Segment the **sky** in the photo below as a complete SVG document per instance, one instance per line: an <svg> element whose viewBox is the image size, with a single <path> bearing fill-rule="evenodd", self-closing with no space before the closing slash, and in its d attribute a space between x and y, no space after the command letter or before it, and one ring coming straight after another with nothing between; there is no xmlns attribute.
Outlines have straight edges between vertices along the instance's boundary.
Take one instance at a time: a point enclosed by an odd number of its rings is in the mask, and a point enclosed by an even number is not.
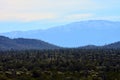
<svg viewBox="0 0 120 80"><path fill-rule="evenodd" d="M45 29L60 25L61 25L73 22L87 20L107 20L116 21L120 21L120 0L0 0L0 34L1 32L18 31L23 31L39 29Z"/></svg>

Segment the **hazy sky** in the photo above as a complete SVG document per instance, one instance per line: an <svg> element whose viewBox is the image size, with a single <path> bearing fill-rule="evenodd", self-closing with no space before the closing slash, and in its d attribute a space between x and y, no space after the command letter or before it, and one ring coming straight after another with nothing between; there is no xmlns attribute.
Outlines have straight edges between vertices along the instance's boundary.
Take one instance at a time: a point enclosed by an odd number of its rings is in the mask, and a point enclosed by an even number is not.
<svg viewBox="0 0 120 80"><path fill-rule="evenodd" d="M62 24L64 24L77 21L88 20L94 20L98 19L107 20L120 21L120 0L0 0L0 32L15 31L25 30L40 29L45 29L54 26Z"/></svg>

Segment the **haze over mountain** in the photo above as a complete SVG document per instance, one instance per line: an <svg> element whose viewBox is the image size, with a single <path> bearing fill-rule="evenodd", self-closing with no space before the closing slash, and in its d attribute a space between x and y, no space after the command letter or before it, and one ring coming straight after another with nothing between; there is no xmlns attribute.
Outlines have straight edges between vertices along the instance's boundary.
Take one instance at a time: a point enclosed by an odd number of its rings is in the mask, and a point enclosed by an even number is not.
<svg viewBox="0 0 120 80"><path fill-rule="evenodd" d="M1 33L1 35L7 36L11 38L17 38L21 37L24 38L28 38L39 39L56 45L66 47L76 47L81 46L94 44L95 45L103 45L118 41L120 41L120 36L119 38L120 30L120 22L116 22L104 20L88 20L90 21L86 21L74 22L69 24L53 27L55 28L51 28L44 30L36 30L26 31L22 32L22 31L9 32L5 33Z"/></svg>
<svg viewBox="0 0 120 80"><path fill-rule="evenodd" d="M32 39L19 38L13 39L7 38L9 37L0 36L0 50L12 50L10 49L15 50L23 50L36 49L34 50L38 49L36 50L47 49L59 49L64 47L59 47L48 43L40 40ZM81 46L77 48L84 49L120 49L120 40L119 42L115 42L107 45L99 46L93 45Z"/></svg>
<svg viewBox="0 0 120 80"><path fill-rule="evenodd" d="M13 39L7 38L9 37L0 36L0 50L11 50L12 49L17 50L21 50L34 49L58 49L59 47L48 43L40 40L30 39L19 38Z"/></svg>
<svg viewBox="0 0 120 80"><path fill-rule="evenodd" d="M92 45L88 45L79 47L79 48L84 49L120 49L120 41L112 43L105 45L100 46Z"/></svg>
<svg viewBox="0 0 120 80"><path fill-rule="evenodd" d="M103 46L105 48L111 48L120 49L120 41L119 41L117 42L116 42Z"/></svg>

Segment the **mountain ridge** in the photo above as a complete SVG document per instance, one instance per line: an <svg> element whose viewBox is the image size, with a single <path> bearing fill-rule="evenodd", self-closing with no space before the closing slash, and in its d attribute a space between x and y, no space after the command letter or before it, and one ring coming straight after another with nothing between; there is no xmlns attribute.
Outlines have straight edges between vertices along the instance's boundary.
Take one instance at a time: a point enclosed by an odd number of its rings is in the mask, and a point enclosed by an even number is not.
<svg viewBox="0 0 120 80"><path fill-rule="evenodd" d="M9 50L13 49L14 50L24 50L35 49L39 50L43 49L41 50L46 49L62 49L67 47L59 47L49 43L39 40L34 39L20 38L11 39L7 37L1 36L0 37L0 50ZM120 49L120 41L112 43L106 45L100 46L93 45L89 45L77 47L75 48L83 49ZM74 48L75 47L72 47L70 48Z"/></svg>
<svg viewBox="0 0 120 80"><path fill-rule="evenodd" d="M57 49L61 47L59 47L54 45L40 40L32 39L19 38L11 39L7 37L1 36L0 37L0 50L11 50L12 49L17 50L21 50L34 49Z"/></svg>
<svg viewBox="0 0 120 80"><path fill-rule="evenodd" d="M119 41L120 39L119 35L120 33L120 22L111 21L103 20L88 20L90 21L86 21L74 22L69 24L58 26L44 30L35 30L19 32L15 32L1 33L1 35L10 37L11 38L17 38L21 37L26 38L31 38L43 40L43 41L51 43L59 46L68 47L75 47L82 46L90 44L101 45L107 44L113 42Z"/></svg>

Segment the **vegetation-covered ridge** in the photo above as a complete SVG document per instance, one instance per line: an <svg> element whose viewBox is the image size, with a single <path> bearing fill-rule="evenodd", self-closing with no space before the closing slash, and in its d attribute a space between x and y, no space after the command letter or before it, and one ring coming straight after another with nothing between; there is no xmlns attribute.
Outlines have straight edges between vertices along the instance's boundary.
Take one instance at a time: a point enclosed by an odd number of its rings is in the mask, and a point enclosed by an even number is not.
<svg viewBox="0 0 120 80"><path fill-rule="evenodd" d="M0 51L0 80L120 80L120 49L59 49L56 50L33 50L17 51L11 50L13 51Z"/></svg>
<svg viewBox="0 0 120 80"><path fill-rule="evenodd" d="M29 50L34 49L32 50L37 50L48 49L46 50L51 49L61 49L66 47L60 47L49 43L41 40L33 39L22 38L18 38L12 39L4 36L0 36L0 51L11 50ZM84 46L78 47L75 48L86 49L120 49L120 41L119 41L117 42L116 42L109 44L101 46L91 45Z"/></svg>
<svg viewBox="0 0 120 80"><path fill-rule="evenodd" d="M59 47L54 45L43 41L42 40L32 39L20 38L12 39L7 37L1 36L0 37L0 50L12 50L10 49L19 50L24 50L35 49L39 50L37 49L41 50L39 49L57 49L61 47Z"/></svg>
<svg viewBox="0 0 120 80"><path fill-rule="evenodd" d="M102 45L107 43L107 44L112 42L119 41L120 39L119 35L120 33L120 22L115 21L103 20L88 20L86 21L81 21L73 22L68 24L58 25L48 29L41 30L37 29L39 30L22 31L16 31L5 33L0 33L1 35L10 37L11 38L17 38L21 37L28 38L37 39L45 41L51 43L64 47L73 47L82 45L86 45L90 44L94 45L94 44L98 45Z"/></svg>

